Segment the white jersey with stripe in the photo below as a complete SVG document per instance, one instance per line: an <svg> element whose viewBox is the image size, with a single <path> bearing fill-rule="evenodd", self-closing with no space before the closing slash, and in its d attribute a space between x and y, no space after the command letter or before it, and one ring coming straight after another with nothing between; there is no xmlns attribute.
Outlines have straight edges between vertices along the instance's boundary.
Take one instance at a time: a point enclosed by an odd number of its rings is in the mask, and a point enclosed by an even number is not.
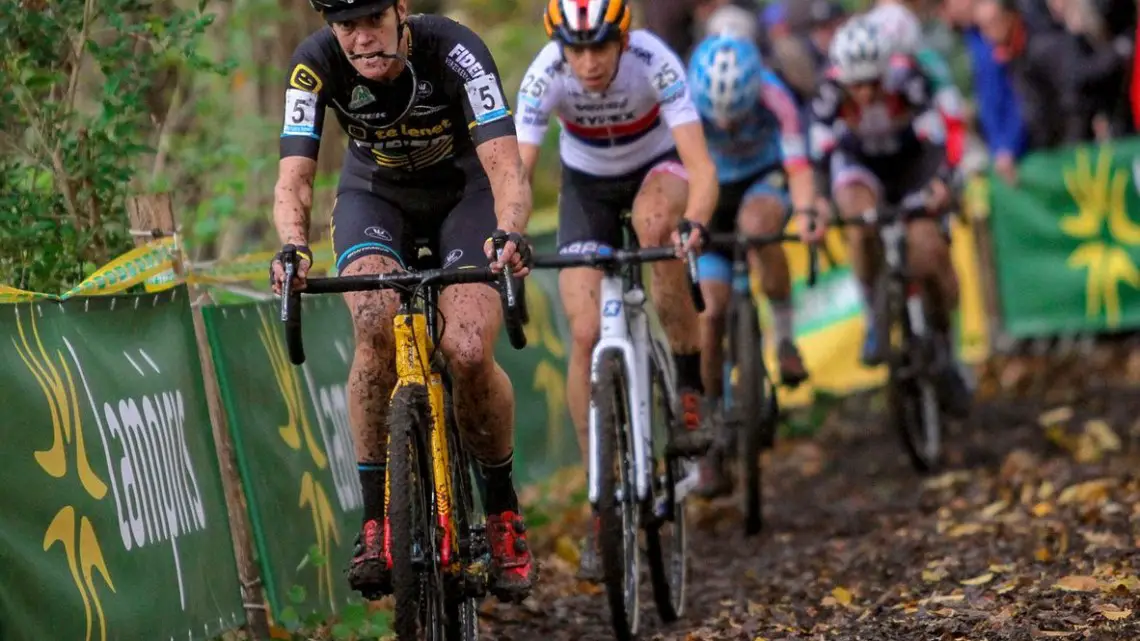
<svg viewBox="0 0 1140 641"><path fill-rule="evenodd" d="M687 85L685 68L676 54L658 37L643 29L630 32L629 47L621 54L617 72L609 87L602 93L587 92L580 84L563 57L560 45L552 42L542 49L529 68L520 88L517 104L516 125L518 139L521 143L542 144L551 115L556 115L561 123L560 154L563 164L580 172L605 177L629 174L676 147L670 129L700 120Z"/></svg>

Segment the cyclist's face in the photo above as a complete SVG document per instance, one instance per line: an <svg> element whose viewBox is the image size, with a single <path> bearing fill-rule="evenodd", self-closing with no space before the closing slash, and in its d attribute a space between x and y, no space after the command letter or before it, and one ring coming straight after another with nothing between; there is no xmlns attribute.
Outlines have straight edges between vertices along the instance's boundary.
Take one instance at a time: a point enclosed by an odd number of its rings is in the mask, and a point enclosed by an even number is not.
<svg viewBox="0 0 1140 641"><path fill-rule="evenodd" d="M616 71L623 45L619 42L606 42L600 44L585 46L567 46L563 48L565 57L577 79L587 91L598 92L604 91L609 85Z"/></svg>
<svg viewBox="0 0 1140 641"><path fill-rule="evenodd" d="M875 101L880 97L881 91L881 84L877 81L868 81L848 84L846 88L847 92L858 106L864 107Z"/></svg>
<svg viewBox="0 0 1140 641"><path fill-rule="evenodd" d="M378 14L347 21L332 23L331 28L344 52L360 75L371 80L381 80L393 78L403 70L403 65L395 60L374 55L381 52L394 53L398 52L397 26L403 1L396 6Z"/></svg>

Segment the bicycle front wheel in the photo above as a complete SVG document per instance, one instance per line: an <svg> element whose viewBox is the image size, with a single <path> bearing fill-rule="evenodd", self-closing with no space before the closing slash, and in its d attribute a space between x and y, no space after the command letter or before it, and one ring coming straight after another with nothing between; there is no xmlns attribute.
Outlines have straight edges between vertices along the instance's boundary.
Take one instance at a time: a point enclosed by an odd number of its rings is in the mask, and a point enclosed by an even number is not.
<svg viewBox="0 0 1140 641"><path fill-rule="evenodd" d="M442 641L444 620L442 574L438 562L436 529L432 497L434 490L427 440L431 422L427 389L421 385L411 384L400 387L391 400L389 416L388 471L390 478L388 517L391 533L392 578L395 603L394 626L399 641Z"/></svg>
<svg viewBox="0 0 1140 641"><path fill-rule="evenodd" d="M763 359L758 313L752 300L738 302L735 314L734 339L737 379L733 394L737 412L736 421L742 490L741 495L746 535L758 534L763 526L762 474L760 459L762 450L774 443L777 416L773 415L775 390L768 379Z"/></svg>
<svg viewBox="0 0 1140 641"><path fill-rule="evenodd" d="M599 423L596 427L599 453L599 495L593 511L599 522L598 542L604 574L604 581L611 612L612 626L618 641L630 641L636 636L639 625L639 596L640 562L638 542L639 522L638 506L634 486L627 386L621 357L611 355L604 357L598 382L594 386L592 399L598 410Z"/></svg>
<svg viewBox="0 0 1140 641"><path fill-rule="evenodd" d="M889 289L887 322L894 318L899 331L894 334L896 339L889 358L888 405L892 423L902 443L913 468L920 473L932 473L940 468L942 460L942 417L932 372L933 351L929 333L916 331L911 315L924 316L921 294L913 293L905 297L898 284Z"/></svg>

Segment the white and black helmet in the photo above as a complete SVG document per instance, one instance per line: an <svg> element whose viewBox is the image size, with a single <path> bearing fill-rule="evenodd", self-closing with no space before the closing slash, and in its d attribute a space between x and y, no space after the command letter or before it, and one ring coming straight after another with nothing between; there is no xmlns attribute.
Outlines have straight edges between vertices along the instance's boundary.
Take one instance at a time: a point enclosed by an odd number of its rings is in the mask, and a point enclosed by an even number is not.
<svg viewBox="0 0 1140 641"><path fill-rule="evenodd" d="M854 16L843 25L835 35L830 48L829 56L838 76L838 81L843 84L849 84L872 81L881 79L887 70L891 53L891 44L883 39L875 22L866 16Z"/></svg>
<svg viewBox="0 0 1140 641"><path fill-rule="evenodd" d="M891 3L878 6L866 15L875 23L879 31L880 36L888 41L892 47L892 52L904 55L913 55L921 48L922 26L920 21L914 13L902 4Z"/></svg>

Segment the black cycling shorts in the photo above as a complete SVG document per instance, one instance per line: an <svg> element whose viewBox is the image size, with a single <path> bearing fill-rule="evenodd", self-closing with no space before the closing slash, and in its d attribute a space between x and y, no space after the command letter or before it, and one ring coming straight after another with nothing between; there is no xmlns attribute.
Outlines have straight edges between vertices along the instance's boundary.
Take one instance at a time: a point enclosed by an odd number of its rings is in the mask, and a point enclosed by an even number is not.
<svg viewBox="0 0 1140 641"><path fill-rule="evenodd" d="M594 176L563 166L562 170L557 245L561 254L586 253L596 251L601 247L620 248L623 244L623 229L621 219L624 213L631 210L635 199L647 177L658 172L668 172L687 181L687 174L676 152L671 150L629 174L613 177Z"/></svg>
<svg viewBox="0 0 1140 641"><path fill-rule="evenodd" d="M730 233L735 231L739 213L745 202L757 197L769 197L775 199L787 208L790 202L787 190L787 175L781 164L764 168L741 180L720 184L718 203L708 227L711 233Z"/></svg>
<svg viewBox="0 0 1140 641"><path fill-rule="evenodd" d="M835 150L831 159L832 190L853 183L861 184L871 189L877 198L891 204L898 204L911 195L923 190L938 174L945 163L945 148L928 144L915 145L905 152L883 157L860 157L841 150Z"/></svg>
<svg viewBox="0 0 1140 641"><path fill-rule="evenodd" d="M489 185L478 188L466 190L450 190L385 187L383 194L355 189L341 191L337 196L332 217L332 236L337 272L342 273L348 265L364 256L383 255L393 258L405 269L417 265L424 266L425 262L417 259L416 253L421 246L432 251L432 258L425 265L449 267L483 267L490 264L484 252L484 243L497 227L493 197Z"/></svg>

